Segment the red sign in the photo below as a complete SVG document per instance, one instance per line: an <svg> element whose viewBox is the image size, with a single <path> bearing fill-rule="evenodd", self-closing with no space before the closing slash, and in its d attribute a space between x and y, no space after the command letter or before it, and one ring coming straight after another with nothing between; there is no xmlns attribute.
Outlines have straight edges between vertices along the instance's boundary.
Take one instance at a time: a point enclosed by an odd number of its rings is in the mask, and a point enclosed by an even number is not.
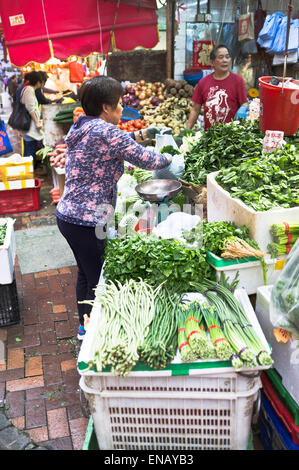
<svg viewBox="0 0 299 470"><path fill-rule="evenodd" d="M211 69L212 67L210 59L210 53L213 48L215 44L213 42L209 41L201 41L195 40L197 41L193 41L193 67L195 67L203 69Z"/></svg>

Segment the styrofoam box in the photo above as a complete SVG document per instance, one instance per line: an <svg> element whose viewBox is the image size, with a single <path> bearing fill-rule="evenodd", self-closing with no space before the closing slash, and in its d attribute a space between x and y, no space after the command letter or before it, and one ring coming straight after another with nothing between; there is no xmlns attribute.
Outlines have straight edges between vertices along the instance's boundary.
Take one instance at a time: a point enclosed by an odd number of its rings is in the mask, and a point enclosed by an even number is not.
<svg viewBox="0 0 299 470"><path fill-rule="evenodd" d="M271 224L284 222L293 223L299 223L299 207L285 208L260 212L256 211L244 204L241 200L232 198L228 191L224 190L216 181L215 178L218 172L213 172L207 176L207 218L208 222L219 221L224 221L235 222L237 226L245 225L249 228L251 238L257 242L261 250L267 251L267 245L273 241L270 233Z"/></svg>
<svg viewBox="0 0 299 470"><path fill-rule="evenodd" d="M0 182L0 191L7 190L13 190L27 188L34 188L35 186L35 179L25 179L23 180L13 180L7 181L7 183L9 187L7 188L3 182Z"/></svg>
<svg viewBox="0 0 299 470"><path fill-rule="evenodd" d="M274 361L274 367L280 375L282 379L282 383L294 400L299 404L299 338L293 338L286 343L277 342L273 332L274 328L270 318L270 309L271 291L273 286L262 286L257 290L256 305L256 315L266 338L272 347L272 357Z"/></svg>
<svg viewBox="0 0 299 470"><path fill-rule="evenodd" d="M5 239L3 245L0 245L0 284L9 284L13 282L14 278L14 267L16 251L16 246L14 230L14 219L10 218L0 218L0 223L7 221L7 227Z"/></svg>
<svg viewBox="0 0 299 470"><path fill-rule="evenodd" d="M257 289L265 284L262 265L260 261L252 261L223 267L217 267L212 265L216 272L217 279L220 279L222 271L231 282L239 272L238 278L239 282L238 287L245 289L248 295L257 294ZM278 278L282 270L284 264L283 259L273 259L269 257L265 257L265 260L267 268L267 284L274 284Z"/></svg>

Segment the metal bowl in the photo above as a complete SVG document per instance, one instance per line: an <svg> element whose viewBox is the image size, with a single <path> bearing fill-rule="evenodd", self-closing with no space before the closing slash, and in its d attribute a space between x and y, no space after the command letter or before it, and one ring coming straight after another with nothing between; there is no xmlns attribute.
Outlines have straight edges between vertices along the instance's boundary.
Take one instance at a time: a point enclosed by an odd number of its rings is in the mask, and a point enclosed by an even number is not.
<svg viewBox="0 0 299 470"><path fill-rule="evenodd" d="M181 183L175 180L161 179L151 180L139 184L134 188L138 194L143 200L153 202L161 202L165 200L170 200L175 198L181 189L182 185Z"/></svg>

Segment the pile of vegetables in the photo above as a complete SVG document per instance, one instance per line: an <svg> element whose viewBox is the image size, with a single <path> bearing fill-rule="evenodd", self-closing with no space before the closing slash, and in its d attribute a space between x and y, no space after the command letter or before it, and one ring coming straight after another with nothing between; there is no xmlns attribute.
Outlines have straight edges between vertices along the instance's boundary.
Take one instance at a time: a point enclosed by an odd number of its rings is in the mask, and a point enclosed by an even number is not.
<svg viewBox="0 0 299 470"><path fill-rule="evenodd" d="M198 134L198 138L193 136L189 138L189 149L184 151L185 165L185 171L181 179L193 184L200 186L206 183L206 178L209 173L233 166L243 162L248 162L261 156L263 141L263 135L260 130L258 121L243 121L241 125L235 122L228 124L217 123L205 132Z"/></svg>
<svg viewBox="0 0 299 470"><path fill-rule="evenodd" d="M230 193L231 198L239 199L244 203L256 211L266 211L279 208L291 208L299 205L299 153L295 146L288 144L272 153L243 161L239 165L221 169L216 177L217 183Z"/></svg>
<svg viewBox="0 0 299 470"><path fill-rule="evenodd" d="M94 368L99 372L109 367L111 372L121 376L126 376L140 360L152 368L164 368L173 358L176 350L177 340L176 336L177 326L176 314L178 299L172 299L167 291L163 290L163 286L159 285L156 289L141 280L135 281L131 279L122 284L118 282L108 282L105 289L97 293L95 300L82 302L99 307L99 327L94 347L93 358L89 363L89 368Z"/></svg>
<svg viewBox="0 0 299 470"><path fill-rule="evenodd" d="M220 351L217 347L216 354L218 358L221 355L222 360L228 354L233 366L237 371L245 367L254 368L259 365L266 366L270 366L274 363L270 354L264 349L265 347L249 320L245 311L230 289L225 286L223 280L219 284L206 280L199 283L194 283L193 285L196 291L202 293L209 303L214 309L203 315L207 322L208 328L211 334L212 326L219 328L220 337L214 340L214 346L216 341L221 339L222 343L228 342L233 351L227 347L226 352ZM205 305L201 310L206 311ZM209 314L213 315L209 318Z"/></svg>
<svg viewBox="0 0 299 470"><path fill-rule="evenodd" d="M299 223L291 224L284 222L285 223L272 224L270 228L270 232L272 236L273 242L268 244L267 248L273 258L276 258L281 255L289 254L295 243L299 237Z"/></svg>
<svg viewBox="0 0 299 470"><path fill-rule="evenodd" d="M83 109L84 108L77 106L79 107L76 107L73 111L73 122L75 123L78 119L80 115L85 115L85 113Z"/></svg>
<svg viewBox="0 0 299 470"><path fill-rule="evenodd" d="M166 79L165 82L165 89L167 96L171 95L176 97L179 98L191 98L193 94L194 90L194 87L186 82L188 81L182 80Z"/></svg>
<svg viewBox="0 0 299 470"><path fill-rule="evenodd" d="M58 112L53 119L55 122L62 123L73 123L74 121L74 114L73 114L76 108L78 108L78 103L73 104L59 111Z"/></svg>
<svg viewBox="0 0 299 470"><path fill-rule="evenodd" d="M7 221L0 220L0 245L2 245L4 244L7 228Z"/></svg>
<svg viewBox="0 0 299 470"><path fill-rule="evenodd" d="M185 129L189 116L192 106L190 98L180 98L173 96L168 96L160 105L155 108L150 107L148 108L146 107L140 110L140 114L142 115L147 127L150 126L170 127L173 131L173 136L177 136Z"/></svg>
<svg viewBox="0 0 299 470"><path fill-rule="evenodd" d="M135 84L128 84L125 88L125 92L123 98L123 106L138 109L145 106L157 106L165 100L164 89L165 87L163 83L159 82L151 83L153 82L147 82L144 80L140 80Z"/></svg>
<svg viewBox="0 0 299 470"><path fill-rule="evenodd" d="M188 248L185 243L178 240L166 239L160 239L152 233L148 235L135 233L135 236L114 239L110 240L106 248L105 257L104 273L105 279L109 280L113 282L117 280L123 283L130 279L138 280L142 279L151 285L156 286L165 282L165 287L178 293L188 292L192 281L200 281L204 279L215 279L215 270L205 261L205 251L200 249L196 250Z"/></svg>
<svg viewBox="0 0 299 470"><path fill-rule="evenodd" d="M135 131L146 128L145 122L141 119L136 119L134 120L124 121L120 121L117 127L120 128L120 129L128 132Z"/></svg>

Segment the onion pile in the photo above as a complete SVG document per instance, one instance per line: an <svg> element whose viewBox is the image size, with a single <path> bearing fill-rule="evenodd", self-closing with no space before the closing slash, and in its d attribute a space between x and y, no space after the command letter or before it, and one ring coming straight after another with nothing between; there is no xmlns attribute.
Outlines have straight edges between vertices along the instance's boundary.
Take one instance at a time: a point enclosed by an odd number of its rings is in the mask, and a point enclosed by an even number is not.
<svg viewBox="0 0 299 470"><path fill-rule="evenodd" d="M166 99L164 93L165 85L160 82L151 83L153 82L145 82L145 80L141 80L134 84L130 84L126 85L125 89L125 93L123 97L123 106L139 109L145 106L157 106Z"/></svg>

